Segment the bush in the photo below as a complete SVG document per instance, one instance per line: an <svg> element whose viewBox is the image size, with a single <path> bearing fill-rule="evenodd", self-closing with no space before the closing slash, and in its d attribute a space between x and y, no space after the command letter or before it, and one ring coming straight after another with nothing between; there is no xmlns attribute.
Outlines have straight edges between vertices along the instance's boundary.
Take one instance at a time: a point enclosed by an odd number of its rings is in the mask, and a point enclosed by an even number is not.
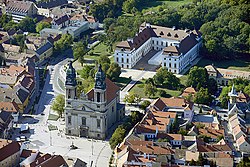
<svg viewBox="0 0 250 167"><path fill-rule="evenodd" d="M141 103L140 107L141 109L146 110L146 108L152 103L150 102L151 101L145 100Z"/></svg>

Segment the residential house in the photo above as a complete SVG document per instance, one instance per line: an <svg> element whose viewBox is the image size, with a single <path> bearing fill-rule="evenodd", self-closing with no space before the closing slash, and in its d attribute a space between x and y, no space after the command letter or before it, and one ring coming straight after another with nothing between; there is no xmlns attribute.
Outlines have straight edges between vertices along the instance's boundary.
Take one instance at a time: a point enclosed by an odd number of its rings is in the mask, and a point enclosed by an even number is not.
<svg viewBox="0 0 250 167"><path fill-rule="evenodd" d="M50 58L53 54L53 44L49 43L51 42L46 42L44 45L37 49L35 53L36 53L36 55L39 59L38 63L40 63L44 61L46 59Z"/></svg>
<svg viewBox="0 0 250 167"><path fill-rule="evenodd" d="M51 16L51 12L52 8L58 7L68 4L68 1L66 0L59 0L61 1L55 0L50 0L46 1L41 1L37 2L38 14L41 15L46 16L44 17L49 17Z"/></svg>
<svg viewBox="0 0 250 167"><path fill-rule="evenodd" d="M8 16L9 15L13 17L11 18L15 21L13 22L19 22L26 17L32 17L36 15L37 13L37 8L35 4L33 2L29 1L20 1L14 0L16 1L10 0L12 1L7 1L6 5L5 10Z"/></svg>
<svg viewBox="0 0 250 167"><path fill-rule="evenodd" d="M2 43L2 45L4 49L5 52L9 52L20 53L21 49L20 51L20 46L7 43Z"/></svg>
<svg viewBox="0 0 250 167"><path fill-rule="evenodd" d="M70 17L68 15L64 15L58 18L54 18L52 21L52 26L51 24L52 28L53 29L61 29L67 27L70 23Z"/></svg>
<svg viewBox="0 0 250 167"><path fill-rule="evenodd" d="M6 52L4 58L4 59L6 66L17 65L17 66L21 66L23 63L27 58L34 59L36 62L36 58L37 59L35 54L22 53L12 52Z"/></svg>
<svg viewBox="0 0 250 167"><path fill-rule="evenodd" d="M97 20L92 16L85 16L89 24L89 28L92 29L96 30L97 29L99 28L99 21Z"/></svg>
<svg viewBox="0 0 250 167"><path fill-rule="evenodd" d="M115 61L120 67L125 68L132 68L141 58L147 54L152 50L156 50L157 52L148 62L149 64L156 65L160 65L168 70L168 71L179 74L185 69L189 67L199 55L199 50L202 44L202 38L200 33L195 30L177 30L175 27L171 28L153 25L151 25L148 23L143 23L140 27L138 32L134 38L123 41L117 44L114 55Z"/></svg>
<svg viewBox="0 0 250 167"><path fill-rule="evenodd" d="M171 112L175 112L180 116L190 121L192 120L194 113L193 103L183 98L176 97L172 97L170 98L159 98L154 101L150 104L149 108L152 108L153 110L162 111L167 112L165 111Z"/></svg>
<svg viewBox="0 0 250 167"><path fill-rule="evenodd" d="M189 87L185 88L181 96L181 97L186 98L191 95L192 98L194 98L194 96L197 92L196 91L193 87Z"/></svg>
<svg viewBox="0 0 250 167"><path fill-rule="evenodd" d="M12 102L13 100L17 103L20 113L24 113L23 112L28 104L29 100L29 93L24 90L25 89L19 88L0 88L0 93L1 91L0 97L0 101L7 102Z"/></svg>
<svg viewBox="0 0 250 167"><path fill-rule="evenodd" d="M173 147L177 147L181 148L183 140L183 136L180 134L174 134L166 133L168 134L164 133L166 134L162 133L158 133L157 135L157 139L167 139L169 142Z"/></svg>
<svg viewBox="0 0 250 167"><path fill-rule="evenodd" d="M58 18L54 18L52 22L52 27L50 28L46 28L41 31L40 34L43 37L47 37L51 35L68 34L69 34L74 38L79 38L82 34L84 32L88 30L89 28L89 24L85 18L79 16L81 15L76 15L71 18L67 15L64 15Z"/></svg>
<svg viewBox="0 0 250 167"><path fill-rule="evenodd" d="M159 167L170 164L173 160L174 151L168 147L160 146L159 146L152 142L146 141L141 141L125 140L120 146L116 148L115 153L115 163L117 167L132 166L152 166Z"/></svg>
<svg viewBox="0 0 250 167"><path fill-rule="evenodd" d="M153 140L157 139L158 136L159 138L159 133L169 133L171 125L176 117L177 114L173 112L154 111L148 111L140 123L135 126L135 133L138 134L144 135L146 140Z"/></svg>
<svg viewBox="0 0 250 167"><path fill-rule="evenodd" d="M3 138L7 138L9 134L9 131L12 129L13 125L13 120L12 113L4 110L0 109L0 137Z"/></svg>
<svg viewBox="0 0 250 167"><path fill-rule="evenodd" d="M20 153L20 144L19 146L18 142L9 140L1 139L0 140L0 166L6 167L10 167L17 166L19 165Z"/></svg>
<svg viewBox="0 0 250 167"><path fill-rule="evenodd" d="M13 120L16 124L18 122L19 114L19 110L18 106L15 101L9 102L4 102L0 101L0 110L3 111L10 112L13 118Z"/></svg>
<svg viewBox="0 0 250 167"><path fill-rule="evenodd" d="M241 137L236 140L237 149L243 154L246 153L250 153L250 142L248 138L246 136L242 135Z"/></svg>
<svg viewBox="0 0 250 167"><path fill-rule="evenodd" d="M245 79L250 80L250 72L236 70L232 70L228 69L218 68L213 65L212 65L205 66L205 67L208 73L209 77L215 79L219 85L228 85L228 82L233 79L240 78L241 78Z"/></svg>

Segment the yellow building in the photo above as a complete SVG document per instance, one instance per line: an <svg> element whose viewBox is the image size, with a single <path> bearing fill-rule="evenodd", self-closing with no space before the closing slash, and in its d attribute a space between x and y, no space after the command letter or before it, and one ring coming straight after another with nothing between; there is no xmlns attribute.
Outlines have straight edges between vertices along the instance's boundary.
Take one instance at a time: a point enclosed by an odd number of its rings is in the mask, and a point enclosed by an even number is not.
<svg viewBox="0 0 250 167"><path fill-rule="evenodd" d="M209 66L205 66L205 67L208 73L210 79L211 78L212 78L216 80L217 84L222 85L228 85L228 82L233 79L237 78L241 78L245 79L250 80L250 72L236 70L232 70L220 68L216 68L216 67L212 65L207 65Z"/></svg>

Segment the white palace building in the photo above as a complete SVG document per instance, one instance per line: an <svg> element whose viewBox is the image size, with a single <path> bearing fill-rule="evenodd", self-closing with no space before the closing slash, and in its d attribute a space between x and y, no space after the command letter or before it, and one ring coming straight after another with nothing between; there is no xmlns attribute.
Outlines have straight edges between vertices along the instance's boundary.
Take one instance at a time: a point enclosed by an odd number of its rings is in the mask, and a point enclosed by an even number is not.
<svg viewBox="0 0 250 167"><path fill-rule="evenodd" d="M202 39L201 35L198 31L194 30L192 31L187 29L185 30L177 30L175 27L171 28L147 24L145 22L140 25L139 32L134 38L123 41L117 44L114 55L116 61L120 67L125 68L131 68L136 65L137 62L150 51L154 50L158 51L152 58L148 60L148 64L156 65L160 65L167 68L171 72L179 74L186 68L193 63L199 54L199 50L202 44Z"/></svg>

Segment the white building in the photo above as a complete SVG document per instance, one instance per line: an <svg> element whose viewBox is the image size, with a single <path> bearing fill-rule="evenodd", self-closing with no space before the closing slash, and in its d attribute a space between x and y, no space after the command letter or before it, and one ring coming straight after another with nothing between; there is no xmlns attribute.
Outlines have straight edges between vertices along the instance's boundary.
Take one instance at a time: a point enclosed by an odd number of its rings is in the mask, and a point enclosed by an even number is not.
<svg viewBox="0 0 250 167"><path fill-rule="evenodd" d="M19 22L26 17L31 17L37 14L37 9L36 5L32 2L28 1L7 1L6 6L4 6L4 14L6 11L6 14L12 16L13 21L15 22Z"/></svg>
<svg viewBox="0 0 250 167"><path fill-rule="evenodd" d="M75 70L72 66L72 62L70 62L69 66L66 73L66 83L65 81L66 90L65 99L66 97L65 109L66 134L78 136L83 137L89 137L99 139L105 139L111 130L109 130L115 123L119 121L124 117L125 113L124 109L124 105L120 104L120 100L119 96L120 90L113 82L106 78L106 77L100 66L95 76L95 87L85 94L81 94L81 97L77 97L76 86L77 88L76 78L76 74Z"/></svg>
<svg viewBox="0 0 250 167"><path fill-rule="evenodd" d="M192 31L188 30L178 30L174 28L176 27L170 28L153 25L147 23L143 23L139 29L139 33L132 39L128 39L127 41L123 41L117 44L116 49L114 54L115 60L121 68L132 68L142 57L146 55L149 51L154 50L158 51L157 56L153 56L148 62L149 64L158 65L165 67L170 71L174 73L180 73L197 58L202 43L201 39L201 34L195 30Z"/></svg>

